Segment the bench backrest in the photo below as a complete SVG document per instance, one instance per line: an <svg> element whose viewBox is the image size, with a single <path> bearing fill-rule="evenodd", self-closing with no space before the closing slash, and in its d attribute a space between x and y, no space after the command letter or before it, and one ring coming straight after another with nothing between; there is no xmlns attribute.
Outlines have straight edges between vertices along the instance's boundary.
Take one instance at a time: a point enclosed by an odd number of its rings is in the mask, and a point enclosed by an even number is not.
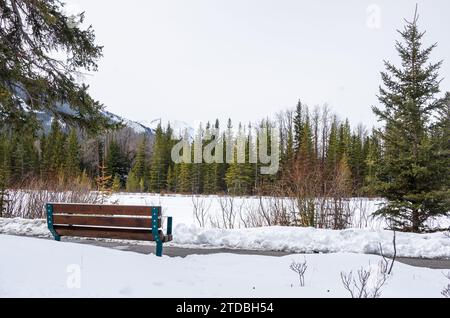
<svg viewBox="0 0 450 318"><path fill-rule="evenodd" d="M161 206L134 206L112 205L73 204L47 203L47 221L50 229L52 227L58 236L69 236L99 238L106 238L150 241L161 240L164 236L162 232L161 211ZM157 233L158 237L153 237Z"/></svg>

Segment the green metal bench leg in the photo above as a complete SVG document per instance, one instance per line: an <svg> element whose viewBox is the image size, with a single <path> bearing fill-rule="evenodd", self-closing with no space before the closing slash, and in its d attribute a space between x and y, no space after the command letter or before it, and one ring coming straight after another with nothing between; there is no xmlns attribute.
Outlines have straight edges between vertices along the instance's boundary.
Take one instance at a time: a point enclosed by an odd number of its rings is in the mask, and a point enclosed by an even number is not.
<svg viewBox="0 0 450 318"><path fill-rule="evenodd" d="M158 207L152 207L152 236L156 243L156 256L161 257L162 255L162 242L161 238L159 234L159 215L161 215L160 211Z"/></svg>
<svg viewBox="0 0 450 318"><path fill-rule="evenodd" d="M53 205L51 204L46 204L47 218L47 225L49 230L53 236L55 241L60 241L60 237L57 233L54 228L53 217Z"/></svg>
<svg viewBox="0 0 450 318"><path fill-rule="evenodd" d="M160 241L155 244L157 244L156 247L156 256L161 257L162 257L163 249L163 245L161 241Z"/></svg>
<svg viewBox="0 0 450 318"><path fill-rule="evenodd" d="M172 227L173 219L172 217L168 217L167 220L168 224L167 222L167 235L171 235L172 233Z"/></svg>

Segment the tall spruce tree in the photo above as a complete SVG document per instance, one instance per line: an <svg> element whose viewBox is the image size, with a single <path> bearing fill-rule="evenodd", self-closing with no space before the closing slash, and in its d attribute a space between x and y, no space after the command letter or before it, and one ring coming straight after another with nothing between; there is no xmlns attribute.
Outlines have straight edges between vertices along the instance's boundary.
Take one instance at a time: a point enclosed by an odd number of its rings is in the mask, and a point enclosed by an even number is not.
<svg viewBox="0 0 450 318"><path fill-rule="evenodd" d="M127 157L123 153L117 141L114 138L110 143L107 151L105 164L106 166L106 170L108 174L114 177L114 179L119 178L120 182L120 188L126 185L126 176L129 170L129 163Z"/></svg>
<svg viewBox="0 0 450 318"><path fill-rule="evenodd" d="M450 190L447 183L449 170L440 159L440 147L432 136L433 118L441 119L445 106L444 100L438 98L440 80L438 72L443 62L429 63L430 55L437 44L422 49L422 39L425 32L419 32L418 25L417 7L412 22L406 21L406 25L403 30L399 32L403 41L397 41L396 46L397 51L402 61L401 67L395 66L389 62L385 61L386 71L381 73L384 87L380 87L379 101L385 108L373 107L373 112L386 124L381 134L384 155L383 162L379 177L380 181L378 188L379 193L388 199L388 203L376 212L391 220L394 227L415 232L419 232L425 228L425 222L431 217L448 214L450 207Z"/></svg>
<svg viewBox="0 0 450 318"><path fill-rule="evenodd" d="M211 194L215 193L216 183L215 163L204 163L203 172L203 193L210 194ZM205 128L205 137L206 143L208 143L214 141L212 134L211 124L208 121ZM214 149L211 154L214 155Z"/></svg>
<svg viewBox="0 0 450 318"><path fill-rule="evenodd" d="M203 149L204 131L201 123L196 134L191 148L193 163L191 167L191 179L192 189L193 193L198 194L203 192L203 176L205 172L205 166L202 157L203 154L202 149Z"/></svg>
<svg viewBox="0 0 450 318"><path fill-rule="evenodd" d="M248 154L248 138L245 133L241 124L239 124L235 145L233 148L233 157L234 159L232 163L230 163L225 178L227 186L228 193L235 195L239 195L248 194L250 190L253 185L252 181L253 179L253 170L251 165L249 165Z"/></svg>
<svg viewBox="0 0 450 318"><path fill-rule="evenodd" d="M303 106L301 100L299 100L296 107L293 121L294 127L294 135L293 139L294 147L297 152L300 148L302 139L303 125Z"/></svg>
<svg viewBox="0 0 450 318"><path fill-rule="evenodd" d="M332 176L336 169L337 165L339 161L339 137L338 128L339 124L337 119L334 115L329 134L326 155L326 172L327 176Z"/></svg>
<svg viewBox="0 0 450 318"><path fill-rule="evenodd" d="M139 192L140 190L140 182L136 175L135 171L132 169L128 175L127 177L126 184L126 191L129 192Z"/></svg>
<svg viewBox="0 0 450 318"><path fill-rule="evenodd" d="M43 138L43 142L42 155L44 176L50 179L54 179L60 176L63 172L63 167L65 159L65 141L66 137L58 121L55 118L52 122L50 131L49 135L45 138Z"/></svg>
<svg viewBox="0 0 450 318"><path fill-rule="evenodd" d="M9 202L8 197L8 191L10 171L9 162L9 145L7 141L6 135L5 135L0 132L0 217L3 217L7 211L8 203Z"/></svg>
<svg viewBox="0 0 450 318"><path fill-rule="evenodd" d="M353 188L358 192L362 188L364 181L365 168L365 164L367 153L366 154L367 149L364 149L364 132L362 127L358 127L357 131L352 133L348 151L348 161L351 171L353 182Z"/></svg>
<svg viewBox="0 0 450 318"><path fill-rule="evenodd" d="M101 112L102 107L99 102L93 100L87 92L88 87L76 79L82 71L96 71L98 59L102 56L102 47L95 44L95 36L92 28L82 29L84 13L70 17L64 14L63 2L59 0L31 1L27 0L6 0L0 2L1 23L0 32L0 123L5 122L14 126L22 126L35 112L42 111L51 112L55 117L67 123L81 126L92 131L97 131L101 128L110 126L107 119ZM24 101L28 107L23 107Z"/></svg>
<svg viewBox="0 0 450 318"><path fill-rule="evenodd" d="M147 141L147 137L143 136L138 146L135 160L127 179L126 185L127 191L132 192L136 192L141 190L143 183L144 185L144 191L147 189L146 184L148 176L148 161L146 153Z"/></svg>
<svg viewBox="0 0 450 318"><path fill-rule="evenodd" d="M153 144L153 148L151 158L149 177L149 189L154 192L159 192L167 188L167 180L168 162L166 156L166 147L165 140L166 142L165 134L160 123L155 132L155 140Z"/></svg>
<svg viewBox="0 0 450 318"><path fill-rule="evenodd" d="M65 164L64 165L66 177L70 179L76 179L80 174L80 149L78 141L77 133L75 129L72 129L69 134L67 139L66 152Z"/></svg>

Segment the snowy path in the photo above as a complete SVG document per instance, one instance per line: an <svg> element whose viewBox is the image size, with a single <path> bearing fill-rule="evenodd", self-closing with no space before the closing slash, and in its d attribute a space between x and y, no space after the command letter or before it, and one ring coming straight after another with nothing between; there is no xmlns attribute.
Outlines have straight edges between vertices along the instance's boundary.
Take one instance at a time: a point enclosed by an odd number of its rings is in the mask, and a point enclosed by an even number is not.
<svg viewBox="0 0 450 318"><path fill-rule="evenodd" d="M170 257L186 257L194 255L230 254L245 255L254 255L280 257L292 255L292 253L280 251L249 250L220 248L212 248L180 247L172 245L165 245L164 250L164 255ZM132 242L112 240L100 240L86 239L68 238L66 237L62 239L65 242L89 245L108 248L121 251L132 252L147 255L154 253L155 247L153 243L145 242L142 244L138 244ZM421 267L435 269L450 269L450 259L431 259L421 258L399 257L395 259L401 263L417 267ZM53 240L50 238L39 238L42 239Z"/></svg>
<svg viewBox="0 0 450 318"><path fill-rule="evenodd" d="M166 246L164 249L164 255L171 257L186 257L192 255L203 255L220 254L224 253L242 255L254 255L280 257L290 255L293 253L277 251L229 249L223 248L219 249L215 248L186 248L174 246ZM154 253L154 247L148 245L128 244L125 242L109 242L94 240L89 240L70 238L65 238L62 240L75 243L86 244L126 251L135 252L143 254L149 254ZM405 264L417 267L422 267L436 269L450 269L450 259L432 259L418 258L398 257L397 261Z"/></svg>

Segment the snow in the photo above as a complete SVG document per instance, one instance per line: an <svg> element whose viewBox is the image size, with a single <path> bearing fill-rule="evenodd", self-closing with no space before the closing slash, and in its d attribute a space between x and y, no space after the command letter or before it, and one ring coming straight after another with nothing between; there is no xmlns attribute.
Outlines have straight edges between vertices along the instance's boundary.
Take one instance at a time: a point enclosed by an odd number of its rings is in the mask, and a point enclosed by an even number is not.
<svg viewBox="0 0 450 318"><path fill-rule="evenodd" d="M151 205L162 206L163 214L169 216L173 217L174 225L181 224L194 224L199 225L194 216L193 212L194 208L193 199L202 201L207 209L207 213L210 218L214 219L218 217L221 218L221 213L220 200L224 198L216 195L204 196L172 195L166 195L147 193L115 193L109 197L108 202L114 204ZM357 228L384 229L387 225L384 220L377 218L370 218L370 216L377 208L379 204L383 203L382 199L355 198L350 201L354 215L352 219L352 227ZM259 201L259 197L235 197L234 202L237 212L234 224L236 228L243 227L243 223L240 217L244 218L248 211L258 207ZM212 227L208 217L208 219L204 227L210 228ZM270 198L263 198L266 204Z"/></svg>
<svg viewBox="0 0 450 318"><path fill-rule="evenodd" d="M112 113L108 111L104 111L104 114L108 117L113 121L119 123L117 122L121 122L124 123L127 127L131 128L134 132L140 134L149 133L153 133L153 129L142 124L142 123L124 118Z"/></svg>
<svg viewBox="0 0 450 318"><path fill-rule="evenodd" d="M171 126L174 136L176 137L180 137L185 135L186 132L190 139L192 139L195 134L195 130L192 126L187 123L183 121L177 120L171 120L164 123ZM156 119L151 121L140 120L139 123L154 130L156 130L158 124L162 122L162 119Z"/></svg>
<svg viewBox="0 0 450 318"><path fill-rule="evenodd" d="M26 236L47 237L51 237L51 234L48 229L46 221L41 219L33 219L11 218L0 218L0 233L4 234L13 235Z"/></svg>
<svg viewBox="0 0 450 318"><path fill-rule="evenodd" d="M393 232L381 230L355 229L335 230L295 227L269 227L227 230L223 229L204 229L193 226L181 225L176 226L174 233L174 243L181 245L189 245L237 249L258 250L269 250L304 253L333 253L340 252L370 254L380 254L380 244L385 255L393 255ZM425 234L403 233L396 233L397 256L404 257L435 258L450 258L450 238L441 233Z"/></svg>
<svg viewBox="0 0 450 318"><path fill-rule="evenodd" d="M247 228L243 226L242 219L249 210L259 204L259 199L254 197L239 197L235 199L235 206L243 207L236 217L233 229L226 229L214 228L210 222L206 222L205 226L200 227L193 213L193 198L189 196L176 195L136 194L121 193L110 196L107 203L116 204L141 205L159 205L163 207L163 216L173 216L173 228L174 240L169 244L182 247L243 249L248 250L268 250L298 253L346 253L379 254L381 245L385 255L393 255L392 232L384 230L385 224L383 220L369 217L382 200L372 200L361 198L352 200L354 215L352 219L352 228L344 230L335 230L298 227L283 227L279 226ZM450 258L450 238L442 233L425 234L403 233L397 233L397 255L403 257L438 258ZM0 234L42 237L51 238L45 220L31 220L19 218L6 219L0 217ZM220 196L201 196L197 200L203 200L207 210L208 217L214 219L221 219ZM441 226L448 226L449 217L433 220ZM148 242L128 241L127 244L153 244Z"/></svg>
<svg viewBox="0 0 450 318"><path fill-rule="evenodd" d="M2 258L0 265L0 297L207 297L350 297L341 282L340 272L356 271L361 267L373 269L380 260L379 256L341 253L335 254L293 255L281 257L224 254L202 255L194 255L183 258L158 257L81 244L62 242L40 239L0 235L0 254ZM381 297L439 297L442 290L447 283L442 271L408 266L400 263L395 263L393 273L381 290ZM305 287L299 287L298 276L288 268L293 260L301 262L307 260L308 268L305 275Z"/></svg>
<svg viewBox="0 0 450 318"><path fill-rule="evenodd" d="M269 250L302 253L334 253L339 252L369 254L379 254L381 244L384 255L393 255L392 235L392 231L362 229L333 230L296 227L270 227L239 229L215 229L201 228L192 224L178 223L174 229L174 240L169 244L182 247L221 248L253 250ZM397 255L401 257L442 258L450 258L450 238L442 233L423 234L405 233L397 233ZM44 237L51 237L46 224L45 220L30 220L17 218L11 219L0 219L0 233L14 235L22 235ZM128 241L132 244L150 244L146 242Z"/></svg>
<svg viewBox="0 0 450 318"><path fill-rule="evenodd" d="M185 258L147 255L66 241L54 242L44 219L0 218L0 297L248 297L350 297L343 286L340 277L341 271L354 273L362 267L376 273L381 245L384 253L389 256L393 251L392 241L393 232L384 230L385 224L382 220L369 217L382 200L352 199L353 210L352 229L336 230L280 226L249 228L243 226L242 219L248 211L259 204L259 198L243 197L235 198L235 206L243 206L231 229L214 228L209 221L201 228L194 216L193 200L191 196L119 193L110 197L107 203L137 205L161 205L165 216L174 216L174 239L168 246L204 248L217 248L284 251L293 254L283 257L227 254L191 255ZM393 273L382 290L382 297L440 297L443 289L448 283L444 275L445 271L413 267L396 262ZM450 238L442 233L425 234L397 233L397 255L403 257L438 258L450 258ZM199 198L207 208L208 219L221 217L220 196L204 196ZM299 287L298 276L288 268L293 260L300 262L307 260L306 287ZM432 221L441 226L448 223L448 217ZM154 242L127 241L128 244L152 245Z"/></svg>

